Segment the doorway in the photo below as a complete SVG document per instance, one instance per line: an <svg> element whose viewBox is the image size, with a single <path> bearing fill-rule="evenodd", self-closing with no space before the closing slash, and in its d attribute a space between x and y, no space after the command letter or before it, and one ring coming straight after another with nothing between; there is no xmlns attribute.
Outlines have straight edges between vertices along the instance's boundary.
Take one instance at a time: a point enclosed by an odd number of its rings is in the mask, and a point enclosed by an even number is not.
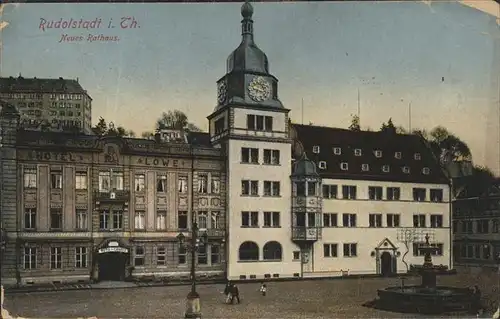
<svg viewBox="0 0 500 319"><path fill-rule="evenodd" d="M99 270L98 281L123 281L125 278L125 271L127 254L115 252L101 253L98 258L99 262Z"/></svg>
<svg viewBox="0 0 500 319"><path fill-rule="evenodd" d="M382 253L380 257L381 263L381 272L382 276L391 276L393 273L393 256L388 252L386 251Z"/></svg>

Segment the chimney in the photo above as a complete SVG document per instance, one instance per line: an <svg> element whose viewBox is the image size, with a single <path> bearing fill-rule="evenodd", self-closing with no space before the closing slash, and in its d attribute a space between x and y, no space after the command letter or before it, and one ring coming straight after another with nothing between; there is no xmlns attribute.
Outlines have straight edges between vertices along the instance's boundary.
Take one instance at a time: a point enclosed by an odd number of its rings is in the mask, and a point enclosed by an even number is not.
<svg viewBox="0 0 500 319"><path fill-rule="evenodd" d="M76 80L78 84L79 82L79 78L77 76Z"/></svg>

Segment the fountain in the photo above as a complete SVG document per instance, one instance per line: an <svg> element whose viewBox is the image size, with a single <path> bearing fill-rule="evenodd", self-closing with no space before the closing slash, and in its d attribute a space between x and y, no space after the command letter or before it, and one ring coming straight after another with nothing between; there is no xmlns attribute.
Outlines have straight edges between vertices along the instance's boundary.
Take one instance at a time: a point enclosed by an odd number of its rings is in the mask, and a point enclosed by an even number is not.
<svg viewBox="0 0 500 319"><path fill-rule="evenodd" d="M469 311L473 299L471 290L467 288L445 287L436 285L436 279L439 269L433 265L431 254L439 248L432 246L429 242L429 234L425 236L425 244L419 248L424 254L424 262L419 271L421 278L421 286L404 286L404 278L401 285L397 287L389 287L378 290L378 299L376 303L382 308L389 310L394 310L404 312L408 312L428 314L435 314L448 312Z"/></svg>

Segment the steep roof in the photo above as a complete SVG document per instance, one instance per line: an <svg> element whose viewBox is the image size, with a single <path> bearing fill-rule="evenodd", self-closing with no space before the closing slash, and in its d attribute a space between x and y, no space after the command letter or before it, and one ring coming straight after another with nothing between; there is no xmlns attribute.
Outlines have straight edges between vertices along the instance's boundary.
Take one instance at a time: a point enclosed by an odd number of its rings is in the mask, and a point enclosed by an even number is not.
<svg viewBox="0 0 500 319"><path fill-rule="evenodd" d="M500 179L485 179L475 175L466 176L459 178L454 179L455 196L457 200L464 200L472 198L486 198L493 197L497 198L500 197Z"/></svg>
<svg viewBox="0 0 500 319"><path fill-rule="evenodd" d="M354 131L343 129L309 125L291 124L295 134L295 139L306 153L309 159L315 162L318 168L318 172L322 177L361 180L410 182L419 183L448 183L448 180L438 162L422 137L417 135L399 134L386 132Z"/></svg>
<svg viewBox="0 0 500 319"><path fill-rule="evenodd" d="M0 93L5 93L78 93L82 94L86 92L77 80L60 78L56 79L52 78L51 79L45 78L25 78L20 76L18 77L0 77Z"/></svg>

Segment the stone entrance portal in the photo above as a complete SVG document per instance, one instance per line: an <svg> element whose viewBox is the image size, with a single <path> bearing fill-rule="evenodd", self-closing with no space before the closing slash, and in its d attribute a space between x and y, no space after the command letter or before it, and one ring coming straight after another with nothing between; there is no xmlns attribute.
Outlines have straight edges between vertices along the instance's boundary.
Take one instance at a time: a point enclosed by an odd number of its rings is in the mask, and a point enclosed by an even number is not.
<svg viewBox="0 0 500 319"><path fill-rule="evenodd" d="M375 247L375 251L372 252L372 256L376 258L377 274L384 276L391 276L397 273L397 258L396 260L397 252L397 247L387 238L386 238Z"/></svg>
<svg viewBox="0 0 500 319"><path fill-rule="evenodd" d="M128 264L129 260L129 249L125 247L115 240L111 240L97 250L98 274L98 281L121 281L125 280L126 272L126 268Z"/></svg>

